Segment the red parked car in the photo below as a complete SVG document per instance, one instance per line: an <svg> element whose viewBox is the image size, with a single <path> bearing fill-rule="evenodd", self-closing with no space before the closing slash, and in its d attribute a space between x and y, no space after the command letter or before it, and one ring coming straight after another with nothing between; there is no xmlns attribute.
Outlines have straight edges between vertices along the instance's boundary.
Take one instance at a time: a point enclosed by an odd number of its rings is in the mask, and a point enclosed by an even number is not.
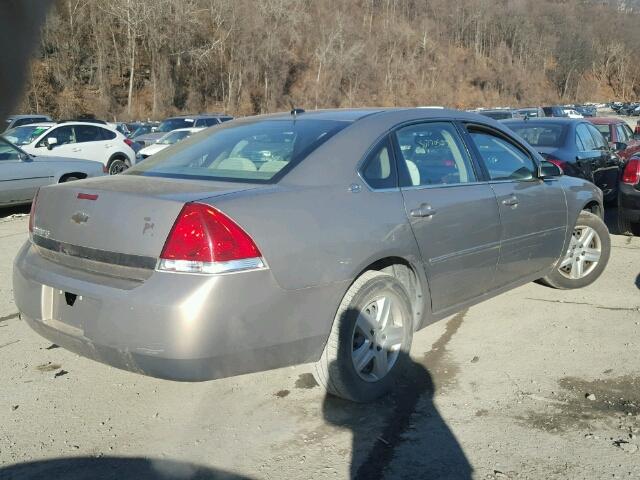
<svg viewBox="0 0 640 480"><path fill-rule="evenodd" d="M625 121L617 118L609 117L593 117L588 119L600 132L608 143L622 159L626 160L640 151L640 137L635 133L631 129Z"/></svg>

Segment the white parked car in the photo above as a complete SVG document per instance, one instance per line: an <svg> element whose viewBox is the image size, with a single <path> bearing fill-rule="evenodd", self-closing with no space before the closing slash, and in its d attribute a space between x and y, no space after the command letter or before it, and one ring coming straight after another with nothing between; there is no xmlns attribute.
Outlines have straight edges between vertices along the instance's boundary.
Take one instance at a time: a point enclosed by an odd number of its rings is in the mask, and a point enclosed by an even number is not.
<svg viewBox="0 0 640 480"><path fill-rule="evenodd" d="M190 136L195 133L205 129L204 127L202 128L182 128L174 130L162 136L154 143L140 150L137 155L137 161L140 161Z"/></svg>
<svg viewBox="0 0 640 480"><path fill-rule="evenodd" d="M564 109L564 111L566 114L568 118L570 118L579 119L584 118L582 114L573 109Z"/></svg>
<svg viewBox="0 0 640 480"><path fill-rule="evenodd" d="M17 145L28 153L35 155L46 155L50 157L62 157L97 161L103 164L110 174L120 173L135 163L135 153L132 147L133 142L117 131L103 124L79 121L66 121L57 123L47 122L25 125L10 129L4 133L5 138Z"/></svg>

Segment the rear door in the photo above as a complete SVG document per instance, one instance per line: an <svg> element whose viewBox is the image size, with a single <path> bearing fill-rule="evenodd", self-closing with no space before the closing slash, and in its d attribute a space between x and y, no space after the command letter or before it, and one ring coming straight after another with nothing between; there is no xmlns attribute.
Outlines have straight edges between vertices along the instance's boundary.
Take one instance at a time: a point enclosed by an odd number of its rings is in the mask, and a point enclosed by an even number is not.
<svg viewBox="0 0 640 480"><path fill-rule="evenodd" d="M108 159L115 150L115 140L117 136L115 132L104 128L92 125L84 125L80 124L74 126L79 154L78 158L97 161L106 164Z"/></svg>
<svg viewBox="0 0 640 480"><path fill-rule="evenodd" d="M463 142L455 125L449 122L425 122L402 127L393 134L398 168L399 180L407 214L420 250L429 281L433 312L437 313L481 295L492 288L498 258L500 234L500 223L495 196L490 186L479 181L477 169Z"/></svg>
<svg viewBox="0 0 640 480"><path fill-rule="evenodd" d="M500 252L495 282L495 289L547 269L560 257L564 243L567 221L567 210L564 192L557 179L543 180L539 179L537 173L537 164L525 147L504 133L480 125L467 125L471 144L479 160L484 167L490 186L495 193L501 221Z"/></svg>

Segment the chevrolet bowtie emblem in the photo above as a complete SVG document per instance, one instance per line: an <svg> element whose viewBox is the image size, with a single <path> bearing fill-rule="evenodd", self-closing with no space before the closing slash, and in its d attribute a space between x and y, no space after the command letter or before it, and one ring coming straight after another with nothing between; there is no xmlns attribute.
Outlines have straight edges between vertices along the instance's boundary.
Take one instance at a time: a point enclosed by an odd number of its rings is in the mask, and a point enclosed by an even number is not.
<svg viewBox="0 0 640 480"><path fill-rule="evenodd" d="M89 220L89 215L84 212L76 212L71 216L71 220L78 224L85 223Z"/></svg>

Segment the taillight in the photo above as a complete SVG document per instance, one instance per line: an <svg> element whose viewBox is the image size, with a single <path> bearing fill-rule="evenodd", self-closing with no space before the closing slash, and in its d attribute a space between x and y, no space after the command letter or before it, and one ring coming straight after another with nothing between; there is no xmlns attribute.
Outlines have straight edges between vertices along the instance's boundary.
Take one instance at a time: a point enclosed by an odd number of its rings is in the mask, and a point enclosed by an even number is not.
<svg viewBox="0 0 640 480"><path fill-rule="evenodd" d="M158 266L159 270L189 273L220 273L265 267L260 251L250 236L231 219L212 206L198 203L186 203L182 209L171 230L163 248Z"/></svg>
<svg viewBox="0 0 640 480"><path fill-rule="evenodd" d="M35 224L35 216L37 199L39 194L39 189L38 189L32 201L30 209L29 222L28 226L29 232L31 235L33 233L33 229Z"/></svg>
<svg viewBox="0 0 640 480"><path fill-rule="evenodd" d="M544 155L545 160L549 161L555 165L560 168L560 170L564 173L566 173L567 163L567 162L561 160L553 156L549 155Z"/></svg>
<svg viewBox="0 0 640 480"><path fill-rule="evenodd" d="M132 148L134 147L134 143L131 139L127 138L125 138L124 141L124 143L128 145L128 146Z"/></svg>
<svg viewBox="0 0 640 480"><path fill-rule="evenodd" d="M626 184L635 185L640 183L640 158L631 158L627 163L623 172L622 178L622 182Z"/></svg>

